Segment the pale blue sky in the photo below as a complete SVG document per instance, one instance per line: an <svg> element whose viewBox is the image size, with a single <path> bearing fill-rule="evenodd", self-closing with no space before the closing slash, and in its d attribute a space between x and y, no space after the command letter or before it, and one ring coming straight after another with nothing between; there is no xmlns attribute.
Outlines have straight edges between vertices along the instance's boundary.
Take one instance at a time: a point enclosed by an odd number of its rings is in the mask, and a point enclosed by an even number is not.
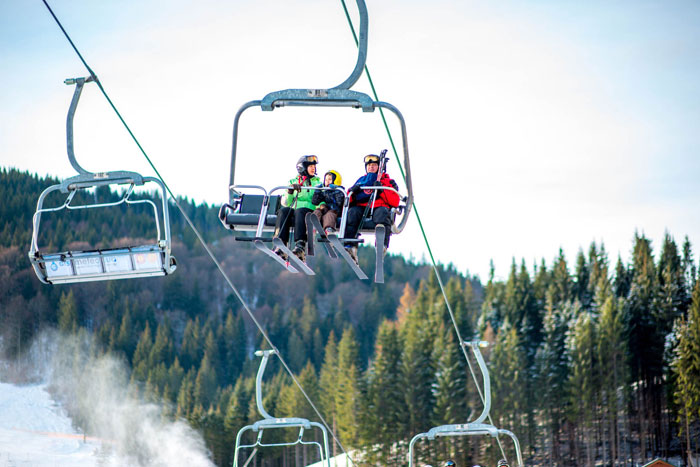
<svg viewBox="0 0 700 467"><path fill-rule="evenodd" d="M437 259L486 278L492 257L499 277L507 275L511 258L551 262L561 245L572 263L578 248L587 249L591 241L604 241L612 259L627 258L635 230L644 231L658 247L666 228L680 243L686 234L696 246L700 240L700 163L697 155L700 138L700 3L689 1L650 2L638 1L549 1L527 2L368 0L370 27L368 61L380 98L397 106L406 117L416 200ZM343 81L355 62L354 47L339 0L176 1L170 2L53 0L50 4L175 192L218 205L226 199L233 115L240 105L275 90L296 87L330 87ZM61 177L73 175L65 154L65 117L73 90L62 84L64 78L87 74L41 1L0 0L0 164ZM237 181L274 187L289 178L300 153L318 153L322 170L339 169L348 183L361 174L361 155L379 150L388 144L378 117L348 110L280 109L270 114L249 110L242 121ZM128 169L151 173L95 87L87 87L76 117L76 154L85 167L94 170ZM391 248L420 258L425 252L415 218ZM364 77L354 88L369 92ZM400 176L393 161L389 173Z"/></svg>

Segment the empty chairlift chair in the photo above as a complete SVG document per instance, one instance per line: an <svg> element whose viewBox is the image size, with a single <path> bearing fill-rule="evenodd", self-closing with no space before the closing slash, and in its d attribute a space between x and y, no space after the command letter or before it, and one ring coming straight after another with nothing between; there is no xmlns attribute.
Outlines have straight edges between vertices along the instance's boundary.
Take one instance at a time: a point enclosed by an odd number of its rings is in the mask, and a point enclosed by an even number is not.
<svg viewBox="0 0 700 467"><path fill-rule="evenodd" d="M67 119L67 150L70 163L76 170L78 174L46 189L41 193L33 219L33 231L29 258L40 282L52 284L98 281L103 280L160 276L172 273L176 268L176 260L171 254L171 239L166 189L160 179L152 177L143 177L136 172L120 171L93 173L82 168L76 160L73 148L73 121L75 112L84 84L94 80L90 77L65 80L66 84L76 84ZM54 252L48 253L40 251L38 245L42 214L50 212L103 208L122 204L146 204L152 207L157 237L153 243L116 248ZM120 186L125 189L120 198L113 202L73 205L76 193L101 186ZM160 213L155 202L149 199L131 199L135 188L142 186L150 182L158 187L161 200ZM56 207L43 207L46 196L55 191L68 195L64 202Z"/></svg>
<svg viewBox="0 0 700 467"><path fill-rule="evenodd" d="M484 406L481 414L476 420L463 424L453 424L437 426L425 433L421 433L414 436L409 445L409 467L415 466L414 453L416 442L422 439L426 439L430 441L440 437L481 436L487 435L499 440L499 435L504 435L509 437L513 442L518 464L517 467L524 467L519 441L516 436L508 430L498 428L490 424L484 422L489 415L491 403L490 382L490 376L479 347L488 345L488 342L478 341L464 342L461 345L470 347L477 361L483 377L483 384ZM504 460L498 465L505 465Z"/></svg>
<svg viewBox="0 0 700 467"><path fill-rule="evenodd" d="M232 230L244 230L250 225L241 215L250 213L244 211L240 190L244 185L235 185L235 169L237 152L239 119L246 110L253 107L259 107L264 111L272 111L278 108L293 106L316 107L346 107L360 109L364 112L374 112L376 108L390 110L398 119L402 131L403 161L407 194L396 212L392 232L398 234L405 228L412 207L413 197L405 120L399 110L389 103L373 100L368 94L350 90L362 74L366 60L368 37L368 16L365 0L357 0L360 19L360 27L358 55L355 67L348 78L337 86L326 89L289 89L270 93L261 100L250 101L240 108L234 117L232 153L229 188L230 202L222 206L219 216L225 227ZM351 242L355 239L345 239L337 235L321 236L324 240L330 242L337 256L330 253L332 257L342 257L362 280L368 278L346 252L342 245L346 241ZM258 249L266 252L274 260L276 256L261 236L263 232L272 231L268 227L268 219L258 217L259 223L256 229L256 238L252 240ZM289 270L296 273L298 268L307 274L314 274L305 264L290 257L291 264L287 264L277 256L277 261ZM383 253L380 247L377 252L377 272L375 276L375 282L383 282ZM364 229L362 233L381 234L380 230ZM277 187L271 191L270 195L279 189L288 187ZM273 241L273 246L282 247ZM237 236L236 240L247 240ZM263 188L264 196L269 196ZM367 187L373 189L377 187Z"/></svg>
<svg viewBox="0 0 700 467"><path fill-rule="evenodd" d="M302 418L274 418L264 409L262 400L262 380L265 369L270 356L277 353L273 350L255 351L256 356L262 357L256 380L256 401L257 407L263 419L240 429L236 438L233 467L248 466L258 452L259 448L304 445L314 446L318 451L321 463L330 467L328 436L326 429L322 424ZM263 439L264 430L295 428L299 430L296 439L286 442L266 443ZM309 441L304 439L305 432L313 428L319 430L323 438L323 444L313 440ZM242 440L243 435L249 431L256 433L255 441L251 444L244 444ZM253 449L251 453L243 464L239 464L239 456L242 449Z"/></svg>

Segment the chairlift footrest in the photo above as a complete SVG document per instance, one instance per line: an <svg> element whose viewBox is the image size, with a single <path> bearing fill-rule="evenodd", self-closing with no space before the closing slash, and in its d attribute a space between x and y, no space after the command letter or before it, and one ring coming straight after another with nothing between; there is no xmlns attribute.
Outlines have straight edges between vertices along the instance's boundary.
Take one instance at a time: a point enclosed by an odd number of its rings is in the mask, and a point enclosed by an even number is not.
<svg viewBox="0 0 700 467"><path fill-rule="evenodd" d="M234 237L235 242L236 241L251 242L259 241L267 243L272 242L272 238L262 237L256 237L250 236L252 237Z"/></svg>

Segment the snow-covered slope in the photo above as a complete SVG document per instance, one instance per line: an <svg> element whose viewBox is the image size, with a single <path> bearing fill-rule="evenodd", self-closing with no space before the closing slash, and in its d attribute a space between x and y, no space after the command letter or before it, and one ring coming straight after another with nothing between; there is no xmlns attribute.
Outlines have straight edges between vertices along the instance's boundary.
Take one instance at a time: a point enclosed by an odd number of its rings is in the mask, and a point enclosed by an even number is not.
<svg viewBox="0 0 700 467"><path fill-rule="evenodd" d="M0 467L37 466L85 467L89 466L110 467L214 467L202 437L183 420L174 420L163 416L166 406L158 402L142 400L138 385L129 385L129 371L120 359L110 355L95 356L93 351L96 346L89 336L67 337L48 332L36 338L29 353L10 364L0 362ZM11 375L46 383L31 385L15 385L7 383L14 380ZM70 408L69 413L80 423L72 423L63 407ZM47 386L56 397L55 402L47 391ZM78 431L87 430L87 437Z"/></svg>
<svg viewBox="0 0 700 467"><path fill-rule="evenodd" d="M89 438L85 439L72 428L70 420L54 402L46 390L45 385L17 386L0 382L0 466L27 467L41 466L90 467L98 465L100 441Z"/></svg>

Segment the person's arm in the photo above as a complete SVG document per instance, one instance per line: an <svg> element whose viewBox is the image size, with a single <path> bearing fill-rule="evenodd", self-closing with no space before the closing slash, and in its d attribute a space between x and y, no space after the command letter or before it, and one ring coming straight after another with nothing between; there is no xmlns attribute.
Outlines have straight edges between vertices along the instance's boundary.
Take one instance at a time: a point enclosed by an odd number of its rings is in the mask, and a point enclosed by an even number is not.
<svg viewBox="0 0 700 467"><path fill-rule="evenodd" d="M325 190L314 190L314 192L312 198L312 204L317 205L319 205L324 202L324 196ZM318 186L321 187L321 185Z"/></svg>
<svg viewBox="0 0 700 467"><path fill-rule="evenodd" d="M380 195L389 206L395 207L399 206L401 198L399 194L391 190L379 190L381 191ZM383 173L380 179L380 185L392 188L398 190L398 186L394 180L389 177L387 173Z"/></svg>

